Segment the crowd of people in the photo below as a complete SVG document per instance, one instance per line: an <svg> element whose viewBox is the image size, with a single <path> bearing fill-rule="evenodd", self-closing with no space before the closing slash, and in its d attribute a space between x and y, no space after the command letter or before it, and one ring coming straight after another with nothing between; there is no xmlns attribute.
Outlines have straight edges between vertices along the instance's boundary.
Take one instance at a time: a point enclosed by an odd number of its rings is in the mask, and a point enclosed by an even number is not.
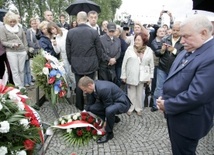
<svg viewBox="0 0 214 155"><path fill-rule="evenodd" d="M0 78L2 78L6 69L10 77L9 82L13 83L16 87L22 88L34 85L30 62L31 58L38 53L39 49L43 49L58 59L62 60L70 80L68 84L71 89L75 90L76 96L75 106L80 110L87 110L100 116L106 123L104 127L106 134L97 141L99 143L104 143L113 138L113 129L114 123L118 123L120 119L117 115L122 113L126 113L130 116L135 110L138 116L142 116L143 112L146 88L150 88L151 98L150 106L152 112L159 110L163 111L167 120L168 129L172 146L172 151L174 155L190 154L194 154L199 139L207 134L213 123L214 103L214 97L211 92L214 88L213 82L211 81L214 76L214 72L211 71L214 66L214 56L212 51L214 50L213 31L212 23L205 17L197 15L184 21L174 22L170 12L161 11L157 24L147 26L143 25L139 22L134 22L133 29L133 34L129 33L119 25L105 20L101 23L101 26L98 25L98 12L92 11L87 13L82 11L77 14L77 19L69 24L66 21L66 16L63 14L59 16L59 23L54 22L53 13L49 10L44 12L44 21L40 21L36 18L31 18L29 22L30 27L26 31L20 23L20 16L9 11L5 16L0 28L0 63L1 67L0 74ZM167 13L170 18L170 27L161 22L163 13ZM83 93L87 94L85 101Z"/></svg>

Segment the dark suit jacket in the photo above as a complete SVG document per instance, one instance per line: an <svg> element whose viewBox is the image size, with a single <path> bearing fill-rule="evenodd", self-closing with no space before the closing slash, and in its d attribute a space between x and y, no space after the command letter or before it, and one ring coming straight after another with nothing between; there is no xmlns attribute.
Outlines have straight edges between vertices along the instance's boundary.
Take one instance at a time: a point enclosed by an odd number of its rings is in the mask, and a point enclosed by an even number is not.
<svg viewBox="0 0 214 155"><path fill-rule="evenodd" d="M214 109L214 80L214 38L206 43L196 50L188 57L188 61L183 65L178 65L187 51L183 51L178 55L173 64L166 80L163 87L163 98L165 101L165 110L166 116L168 120L168 126L173 130L183 136L195 139L199 139L207 134L213 125Z"/></svg>
<svg viewBox="0 0 214 155"><path fill-rule="evenodd" d="M115 104L120 103L124 104L123 108L125 107L125 109L122 109L118 110L122 113L124 113L124 111L128 111L129 107L130 109L131 102L125 93L117 85L113 83L108 81L96 80L95 81L95 92L96 96L92 95L92 98L89 104L94 104L96 102L100 102L98 103L103 104L104 108L105 108L111 105Z"/></svg>
<svg viewBox="0 0 214 155"><path fill-rule="evenodd" d="M92 28L85 24L79 24L78 27L73 28L69 30L67 35L66 42L66 48L67 58L69 62L71 65L73 73L80 75L83 75L90 74L98 70L99 64L99 62L101 59L103 51L102 44L100 40L100 38L96 30L92 29Z"/></svg>

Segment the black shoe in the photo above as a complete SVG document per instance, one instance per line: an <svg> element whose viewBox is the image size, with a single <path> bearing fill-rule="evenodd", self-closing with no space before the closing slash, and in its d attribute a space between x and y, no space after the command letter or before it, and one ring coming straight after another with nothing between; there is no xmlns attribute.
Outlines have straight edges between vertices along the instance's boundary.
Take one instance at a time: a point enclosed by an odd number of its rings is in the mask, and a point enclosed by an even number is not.
<svg viewBox="0 0 214 155"><path fill-rule="evenodd" d="M120 118L117 116L115 116L115 121L113 122L118 123L120 122Z"/></svg>
<svg viewBox="0 0 214 155"><path fill-rule="evenodd" d="M152 108L151 106L151 112L154 112L158 110L158 108L153 106Z"/></svg>
<svg viewBox="0 0 214 155"><path fill-rule="evenodd" d="M103 143L108 142L108 140L112 139L114 136L113 132L111 133L107 133L103 136L97 140L98 145L99 144Z"/></svg>

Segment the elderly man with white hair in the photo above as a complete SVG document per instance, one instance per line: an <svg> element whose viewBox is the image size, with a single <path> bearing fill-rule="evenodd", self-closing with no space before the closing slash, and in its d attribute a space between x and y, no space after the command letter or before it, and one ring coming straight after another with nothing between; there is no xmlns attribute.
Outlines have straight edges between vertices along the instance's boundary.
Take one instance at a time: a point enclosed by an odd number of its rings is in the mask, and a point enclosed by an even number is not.
<svg viewBox="0 0 214 155"><path fill-rule="evenodd" d="M187 19L181 23L180 28L181 42L185 49L177 56L164 83L162 97L158 97L157 104L158 108L164 112L167 120L167 124L172 148L173 155L195 155L196 149L198 142L202 137L206 136L213 126L214 110L214 97L213 92L214 88L214 84L213 80L214 74L213 70L214 66L214 40L212 35L213 29L212 23L204 16L199 15L195 15Z"/></svg>

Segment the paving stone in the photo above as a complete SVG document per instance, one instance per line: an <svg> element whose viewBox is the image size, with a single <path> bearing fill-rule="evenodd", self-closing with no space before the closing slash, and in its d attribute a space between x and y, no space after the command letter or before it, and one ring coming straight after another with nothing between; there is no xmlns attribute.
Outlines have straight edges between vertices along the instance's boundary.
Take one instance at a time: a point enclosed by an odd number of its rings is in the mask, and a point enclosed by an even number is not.
<svg viewBox="0 0 214 155"><path fill-rule="evenodd" d="M45 155L71 155L72 153L76 155L172 155L171 150L171 145L169 139L166 123L162 112L150 112L150 108L147 107L143 109L143 115L139 117L135 112L130 117L126 114L118 115L122 121L114 126L114 138L108 142L103 144L97 144L96 141L91 141L89 145L78 147L70 146L64 142L63 138L61 137L60 132L56 132L56 133L51 140L46 151ZM212 128L208 135L199 141L196 153L198 155L214 155L214 128ZM43 122L51 123L52 124L56 118L48 102L45 102L40 109L39 113L41 117ZM56 105L56 107L61 116L67 114L74 113L79 111L73 104L61 103ZM35 93L32 88L31 92L31 96L35 96ZM35 97L31 97L35 99Z"/></svg>

